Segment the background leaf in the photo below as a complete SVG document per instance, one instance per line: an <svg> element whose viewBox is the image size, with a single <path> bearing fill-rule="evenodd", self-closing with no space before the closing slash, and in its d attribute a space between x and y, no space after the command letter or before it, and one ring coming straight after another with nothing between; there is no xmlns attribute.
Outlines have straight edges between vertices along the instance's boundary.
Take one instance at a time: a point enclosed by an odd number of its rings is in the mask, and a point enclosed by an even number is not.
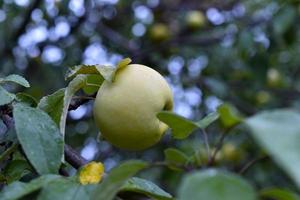
<svg viewBox="0 0 300 200"><path fill-rule="evenodd" d="M233 127L242 122L243 119L241 117L236 109L231 105L227 103L224 103L217 108L217 112L219 113L219 116L221 123L224 127L224 128L229 129Z"/></svg>
<svg viewBox="0 0 300 200"><path fill-rule="evenodd" d="M197 122L195 123L197 124L199 128L205 129L207 127L212 123L218 119L219 117L219 113L215 112L214 112L212 113L211 113L204 117L204 118Z"/></svg>
<svg viewBox="0 0 300 200"><path fill-rule="evenodd" d="M300 163L300 121L300 115L298 112L287 110L275 110L273 111L266 111L258 114L251 117L246 120L246 124L250 127L251 133L254 138L258 143L272 158L278 165L284 169L289 176L293 179L300 189L300 173L299 169Z"/></svg>
<svg viewBox="0 0 300 200"><path fill-rule="evenodd" d="M14 117L17 136L20 143L27 157L39 174L57 173L60 166L63 153L63 141L60 133L56 125L52 119L43 111L39 109L30 107L22 103L14 104L13 113Z"/></svg>
<svg viewBox="0 0 300 200"><path fill-rule="evenodd" d="M30 95L29 94L20 92L21 93L17 93L16 96L16 98L17 100L27 104L32 107L36 107L37 105L37 100L33 97Z"/></svg>
<svg viewBox="0 0 300 200"><path fill-rule="evenodd" d="M263 199L267 199L284 200L300 200L300 196L297 194L287 189L275 188L268 188L266 189L262 189L264 190L260 191L260 195Z"/></svg>
<svg viewBox="0 0 300 200"><path fill-rule="evenodd" d="M164 150L165 159L168 163L169 162L176 164L186 164L188 162L189 158L186 154L181 151L177 149L173 148L169 148Z"/></svg>
<svg viewBox="0 0 300 200"><path fill-rule="evenodd" d="M244 200L256 200L257 198L255 192L253 188L250 184L240 177L234 174L227 172L220 171L213 169L209 169L198 172L191 173L186 175L181 183L179 188L178 199L181 200L198 200L202 199L213 200L241 200L241 198Z"/></svg>

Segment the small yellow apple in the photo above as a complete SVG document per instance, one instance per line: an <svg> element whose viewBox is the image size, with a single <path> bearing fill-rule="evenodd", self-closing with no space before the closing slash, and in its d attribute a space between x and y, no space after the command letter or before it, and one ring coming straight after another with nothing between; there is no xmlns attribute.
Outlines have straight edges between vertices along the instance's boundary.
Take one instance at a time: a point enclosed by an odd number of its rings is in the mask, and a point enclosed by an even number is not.
<svg viewBox="0 0 300 200"><path fill-rule="evenodd" d="M150 38L155 41L163 41L169 39L171 34L170 35L170 31L169 29L165 24L161 23L156 23L158 24L154 24L150 29Z"/></svg>
<svg viewBox="0 0 300 200"><path fill-rule="evenodd" d="M150 147L158 142L168 127L165 123L161 122L156 116L157 113L163 110L172 110L173 104L173 96L170 87L164 78L156 71L146 66L138 64L130 64L123 68L119 69L116 73L115 78L113 82L105 81L101 86L97 94L94 106L94 115L95 121L103 137L113 145L126 150L142 150Z"/></svg>
<svg viewBox="0 0 300 200"><path fill-rule="evenodd" d="M186 20L187 27L193 29L198 29L204 26L206 22L206 19L204 15L201 11L189 11L186 16L185 20Z"/></svg>

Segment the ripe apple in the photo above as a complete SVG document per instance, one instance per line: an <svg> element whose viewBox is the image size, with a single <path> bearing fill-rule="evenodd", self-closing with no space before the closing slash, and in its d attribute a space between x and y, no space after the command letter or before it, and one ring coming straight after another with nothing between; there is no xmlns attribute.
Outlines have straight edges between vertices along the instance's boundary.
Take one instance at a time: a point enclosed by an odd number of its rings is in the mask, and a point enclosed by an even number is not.
<svg viewBox="0 0 300 200"><path fill-rule="evenodd" d="M185 20L188 28L194 29L198 29L204 26L206 22L206 19L204 15L201 11L189 11L186 16Z"/></svg>
<svg viewBox="0 0 300 200"><path fill-rule="evenodd" d="M170 87L164 78L156 71L146 66L138 64L130 64L123 68L119 69L116 73L115 78L113 82L105 81L101 86L97 94L94 106L94 115L95 121L103 137L113 145L123 149L132 150L142 150L150 147L158 142L168 127L165 123L161 122L156 116L157 113L164 110L172 111L173 103L173 96Z"/></svg>
<svg viewBox="0 0 300 200"><path fill-rule="evenodd" d="M159 41L157 42L163 41L169 39L171 34L170 35L170 31L169 29L165 24L161 23L156 23L158 24L154 24L150 29L150 33L149 31L150 36L150 40L151 39L155 41Z"/></svg>

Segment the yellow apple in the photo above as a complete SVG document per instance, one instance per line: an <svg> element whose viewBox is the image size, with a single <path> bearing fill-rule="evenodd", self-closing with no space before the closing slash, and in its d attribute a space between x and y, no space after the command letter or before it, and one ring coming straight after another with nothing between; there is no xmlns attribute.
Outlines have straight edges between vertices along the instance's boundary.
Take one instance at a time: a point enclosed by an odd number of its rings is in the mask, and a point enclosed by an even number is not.
<svg viewBox="0 0 300 200"><path fill-rule="evenodd" d="M156 23L158 24L154 24L150 29L150 38L155 41L162 41L166 40L170 38L170 33L169 29L165 24L161 23Z"/></svg>
<svg viewBox="0 0 300 200"><path fill-rule="evenodd" d="M196 29L200 28L204 26L206 22L206 18L205 17L201 11L189 11L186 16L186 23L188 27L192 29Z"/></svg>
<svg viewBox="0 0 300 200"><path fill-rule="evenodd" d="M161 122L156 116L157 113L164 110L172 110L173 104L173 96L170 87L164 78L156 71L146 66L138 64L130 64L123 68L119 69L116 73L115 78L113 82L105 81L101 86L97 94L94 106L94 115L95 121L103 137L113 145L126 150L142 150L150 147L158 142L168 127L165 123Z"/></svg>

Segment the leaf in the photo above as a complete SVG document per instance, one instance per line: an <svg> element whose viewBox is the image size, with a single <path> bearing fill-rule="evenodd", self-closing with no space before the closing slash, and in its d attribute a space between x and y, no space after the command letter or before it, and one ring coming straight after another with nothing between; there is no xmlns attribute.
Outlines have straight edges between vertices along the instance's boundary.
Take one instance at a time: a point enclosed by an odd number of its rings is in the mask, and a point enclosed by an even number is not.
<svg viewBox="0 0 300 200"><path fill-rule="evenodd" d="M254 190L252 186L246 181L242 178L232 173L220 171L213 169L209 169L198 172L191 173L186 175L180 185L178 195L180 200L197 200L201 199L206 200L241 200L241 198L244 200L256 200L257 198Z"/></svg>
<svg viewBox="0 0 300 200"><path fill-rule="evenodd" d="M300 173L299 169L300 163L300 145L299 147L300 139L300 114L291 110L279 109L280 110L267 111L263 112L251 117L246 120L246 124L250 127L251 133L254 138L257 142L271 157L294 181L300 189Z"/></svg>
<svg viewBox="0 0 300 200"><path fill-rule="evenodd" d="M112 82L114 79L115 73L117 69L114 67L110 65L95 65L96 68L106 81Z"/></svg>
<svg viewBox="0 0 300 200"><path fill-rule="evenodd" d="M104 167L102 163L100 162L91 162L82 167L79 174L79 182L84 185L89 184L95 184L100 182L104 174Z"/></svg>
<svg viewBox="0 0 300 200"><path fill-rule="evenodd" d="M90 95L96 93L99 89L104 80L104 79L101 75L91 74L89 76L88 74L86 85L87 86L83 87L83 91L87 94Z"/></svg>
<svg viewBox="0 0 300 200"><path fill-rule="evenodd" d="M187 161L188 163L189 157L186 155L181 151L177 149L173 148L169 148L165 150L164 151L165 159L168 163L169 162L177 164L185 164Z"/></svg>
<svg viewBox="0 0 300 200"><path fill-rule="evenodd" d="M13 75L10 75L4 78L0 78L0 83L11 82L13 82L25 87L28 87L26 88L30 87L30 85L28 81L24 78L22 76L15 74L11 74Z"/></svg>
<svg viewBox="0 0 300 200"><path fill-rule="evenodd" d="M162 111L157 114L158 119L159 119L168 125L172 130L172 136L177 139L184 139L188 137L194 130L198 128L197 124L194 123L194 122L187 119L172 112L168 111Z"/></svg>
<svg viewBox="0 0 300 200"><path fill-rule="evenodd" d="M54 121L58 126L62 115L63 109L63 102L64 98L65 88L62 88L53 93L53 94L43 97L38 104L38 108L39 108L47 113Z"/></svg>
<svg viewBox="0 0 300 200"><path fill-rule="evenodd" d="M153 183L147 180L136 177L134 177L130 179L121 187L120 192L131 192L140 193L150 197L151 198L158 200L169 200L173 199L171 195L163 190L159 187Z"/></svg>
<svg viewBox="0 0 300 200"><path fill-rule="evenodd" d="M0 106L3 105L11 103L15 98L15 95L14 94L10 93L4 89L4 88L0 86Z"/></svg>
<svg viewBox="0 0 300 200"><path fill-rule="evenodd" d="M123 163L117 167L111 170L111 171L106 179L100 184L96 187L92 195L92 199L95 200L112 200L120 189L124 184L127 180L139 171L145 168L147 165L145 162L136 160L130 160L132 161L127 161Z"/></svg>
<svg viewBox="0 0 300 200"><path fill-rule="evenodd" d="M30 106L32 107L36 107L37 105L37 100L33 97L30 95L26 93L20 93L22 92L16 94L16 99L21 102L26 103Z"/></svg>
<svg viewBox="0 0 300 200"><path fill-rule="evenodd" d="M10 183L14 181L18 180L24 176L25 175L31 172L32 170L31 166L29 165L27 161L23 160L13 160L8 163L3 172L3 173L5 176L8 183Z"/></svg>
<svg viewBox="0 0 300 200"><path fill-rule="evenodd" d="M218 107L217 112L219 113L219 117L222 125L227 129L229 129L237 125L243 121L243 120L240 116L237 110L232 105L225 103Z"/></svg>
<svg viewBox="0 0 300 200"><path fill-rule="evenodd" d="M71 200L89 200L89 194L87 190L83 186L71 179L63 178L64 177L57 179L47 184L47 186L43 188L39 195L37 199L40 200L52 200L56 199Z"/></svg>
<svg viewBox="0 0 300 200"><path fill-rule="evenodd" d="M65 79L75 78L74 77L80 74L99 74L99 72L96 68L95 65L77 65L79 66L75 66L71 68L69 68L69 69L65 76Z"/></svg>
<svg viewBox="0 0 300 200"><path fill-rule="evenodd" d="M35 179L28 183L25 183L17 181L7 186L1 191L0 195L0 199L3 200L13 200L18 199L22 197L38 190L45 185L54 180L60 177L61 176L55 175L45 175Z"/></svg>
<svg viewBox="0 0 300 200"><path fill-rule="evenodd" d="M297 194L287 189L275 188L268 188L260 191L260 196L263 198L269 199L282 200L300 200L300 196Z"/></svg>
<svg viewBox="0 0 300 200"><path fill-rule="evenodd" d="M73 95L79 90L85 86L86 86L87 77L89 76L85 75L79 74L81 75L78 75L69 83L67 88L65 89L63 101L63 108L59 124L60 132L63 136L64 139L65 132L66 120L68 112L68 109L72 99Z"/></svg>
<svg viewBox="0 0 300 200"><path fill-rule="evenodd" d="M131 63L133 61L129 58L124 58L126 59L122 59L117 65L117 70L121 69L125 67Z"/></svg>
<svg viewBox="0 0 300 200"><path fill-rule="evenodd" d="M13 114L15 121L15 126L18 139L27 157L39 174L57 173L60 166L63 153L63 141L58 129L56 125L52 119L43 111L39 109L30 107L25 104L18 103L13 106Z"/></svg>
<svg viewBox="0 0 300 200"><path fill-rule="evenodd" d="M197 124L199 128L205 129L207 127L212 123L218 119L219 117L219 113L215 112L214 112L212 113L211 113L204 117L204 118L197 122L195 123Z"/></svg>

